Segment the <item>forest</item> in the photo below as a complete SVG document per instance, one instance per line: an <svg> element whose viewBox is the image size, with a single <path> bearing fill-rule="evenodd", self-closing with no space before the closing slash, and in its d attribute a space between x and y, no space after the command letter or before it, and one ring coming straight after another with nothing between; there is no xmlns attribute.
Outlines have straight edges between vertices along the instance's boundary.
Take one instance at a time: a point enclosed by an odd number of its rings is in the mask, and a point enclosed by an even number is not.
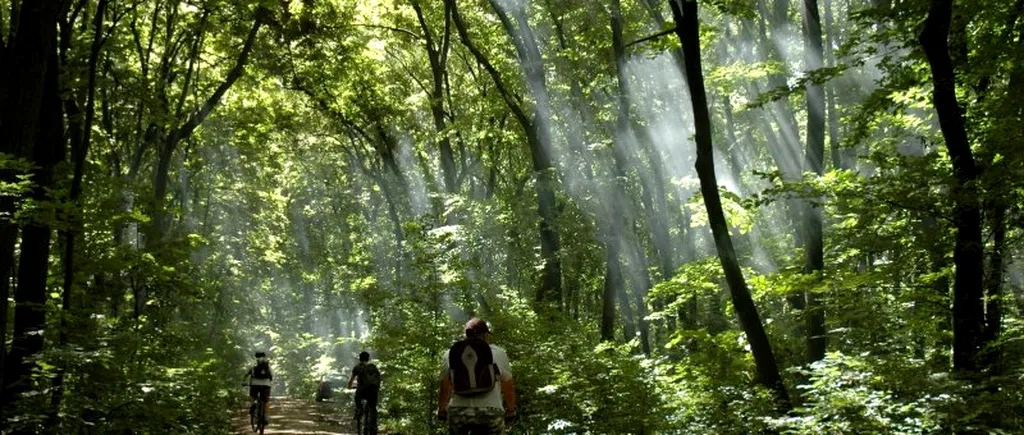
<svg viewBox="0 0 1024 435"><path fill-rule="evenodd" d="M520 407L514 434L1005 434L1024 432L1024 26L1023 0L0 0L0 434L226 434L247 393L238 386L256 351L267 351L275 372L274 394L311 400L321 378L347 376L360 351L370 351L382 372L380 424L384 434L442 434L445 426L435 418L440 360L470 317L483 317L511 360Z"/></svg>

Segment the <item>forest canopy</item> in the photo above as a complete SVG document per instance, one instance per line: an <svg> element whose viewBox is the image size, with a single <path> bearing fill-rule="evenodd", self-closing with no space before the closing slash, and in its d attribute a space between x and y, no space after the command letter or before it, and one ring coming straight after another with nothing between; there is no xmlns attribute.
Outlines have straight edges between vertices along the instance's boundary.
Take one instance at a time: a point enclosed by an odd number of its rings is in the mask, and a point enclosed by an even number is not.
<svg viewBox="0 0 1024 435"><path fill-rule="evenodd" d="M564 434L1018 433L1024 430L1024 146L1024 0L0 0L0 433L227 433L246 393L237 385L257 350L267 352L275 368L275 394L311 400L320 380L347 376L360 351L370 351L383 374L379 424L386 433L444 434L444 424L434 417L441 357L472 317L484 318L512 361L519 404L518 432Z"/></svg>

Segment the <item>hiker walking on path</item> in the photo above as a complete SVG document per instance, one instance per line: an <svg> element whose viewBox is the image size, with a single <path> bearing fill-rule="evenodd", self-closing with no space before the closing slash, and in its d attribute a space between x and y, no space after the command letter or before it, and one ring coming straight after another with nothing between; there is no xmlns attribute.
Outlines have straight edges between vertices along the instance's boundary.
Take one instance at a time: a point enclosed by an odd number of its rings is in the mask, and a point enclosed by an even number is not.
<svg viewBox="0 0 1024 435"><path fill-rule="evenodd" d="M504 349L489 343L491 336L487 323L478 318L474 318L465 324L465 339L455 343L442 358L441 382L438 405L438 418L448 421L449 433L453 435L504 434L505 422L516 418L516 399L509 359Z"/></svg>

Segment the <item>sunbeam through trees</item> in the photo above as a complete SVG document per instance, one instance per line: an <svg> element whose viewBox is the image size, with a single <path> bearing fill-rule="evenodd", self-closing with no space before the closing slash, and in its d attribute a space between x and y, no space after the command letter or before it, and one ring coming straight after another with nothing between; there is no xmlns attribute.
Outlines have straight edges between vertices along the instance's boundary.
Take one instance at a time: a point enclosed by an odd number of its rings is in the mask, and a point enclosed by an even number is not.
<svg viewBox="0 0 1024 435"><path fill-rule="evenodd" d="M516 419L508 418L508 434L968 434L1024 432L1024 114L1024 0L0 0L0 434L248 433L249 384L240 385L257 352L264 352L273 371L267 433L347 433L356 428L350 378L362 352L369 352L379 375L378 424L382 434L443 434L459 424L437 418L442 359L472 317L485 319L494 349L505 349L514 377Z"/></svg>

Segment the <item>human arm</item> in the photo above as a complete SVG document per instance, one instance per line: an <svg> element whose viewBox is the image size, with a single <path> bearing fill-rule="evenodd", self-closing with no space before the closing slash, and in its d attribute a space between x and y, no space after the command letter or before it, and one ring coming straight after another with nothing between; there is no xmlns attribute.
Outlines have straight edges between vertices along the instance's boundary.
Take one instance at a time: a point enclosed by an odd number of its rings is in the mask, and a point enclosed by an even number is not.
<svg viewBox="0 0 1024 435"><path fill-rule="evenodd" d="M509 359L503 348L491 347L495 355L495 361L499 368L502 395L504 402L506 413L506 417L510 417L515 416L517 409L517 405L514 379Z"/></svg>
<svg viewBox="0 0 1024 435"><path fill-rule="evenodd" d="M356 370L358 366L352 370L350 377L347 383L347 389L352 389L353 387L353 383L357 375Z"/></svg>
<svg viewBox="0 0 1024 435"><path fill-rule="evenodd" d="M438 414L439 418L444 419L447 415L448 407L452 391L452 384L449 375L442 376L438 400Z"/></svg>
<svg viewBox="0 0 1024 435"><path fill-rule="evenodd" d="M506 379L504 377L501 381L503 395L505 404L506 416L515 416L517 407L516 402L516 398L514 382L513 378L511 376Z"/></svg>

